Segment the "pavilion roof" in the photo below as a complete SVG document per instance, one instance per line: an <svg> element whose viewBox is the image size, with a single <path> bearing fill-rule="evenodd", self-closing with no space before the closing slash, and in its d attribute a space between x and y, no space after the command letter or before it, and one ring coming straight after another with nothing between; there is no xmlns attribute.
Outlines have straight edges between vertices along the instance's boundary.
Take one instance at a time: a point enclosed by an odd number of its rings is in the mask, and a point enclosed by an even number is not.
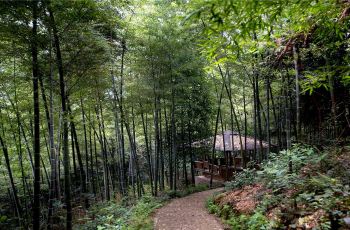
<svg viewBox="0 0 350 230"><path fill-rule="evenodd" d="M241 150L240 140L239 135L237 132L229 130L225 130L227 131L224 131L224 136L222 133L217 135L216 134L215 146L215 150L220 151L232 151L232 145L233 147L233 151L240 150ZM214 137L211 137L198 141L192 143L192 147L198 148L203 147L210 147L210 149L213 145ZM247 150L254 150L254 139L253 137L241 135L243 150L245 149L245 145ZM263 148L267 148L268 147L268 143L262 140L262 144ZM260 144L259 139L257 139L256 144L256 148L260 150ZM245 138L246 140L246 145L245 142ZM233 141L233 146L232 143L232 139Z"/></svg>

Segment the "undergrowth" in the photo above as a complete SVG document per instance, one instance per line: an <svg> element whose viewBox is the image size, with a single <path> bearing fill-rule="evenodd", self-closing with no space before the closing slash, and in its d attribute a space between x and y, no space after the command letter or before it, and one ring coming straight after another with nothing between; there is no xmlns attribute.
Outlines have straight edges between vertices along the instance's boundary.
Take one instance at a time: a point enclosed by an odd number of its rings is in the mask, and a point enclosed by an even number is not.
<svg viewBox="0 0 350 230"><path fill-rule="evenodd" d="M170 190L163 193L158 197L156 197L149 195L144 195L140 200L134 200L125 198L124 200L117 202L113 201L105 202L97 204L90 208L86 217L82 218L75 224L74 229L78 230L110 230L114 229L121 230L149 230L153 229L153 222L151 216L155 209L159 208L172 198L181 197L197 192L203 191L208 189L208 185L198 185L196 186L190 186L182 190L174 191Z"/></svg>
<svg viewBox="0 0 350 230"><path fill-rule="evenodd" d="M249 213L241 213L234 208L233 202L224 203L220 202L225 193L213 199L208 200L207 205L208 211L223 218L228 225L233 229L283 229L287 227L289 229L346 229L344 220L350 216L350 193L349 182L350 170L349 166L350 160L349 149L317 151L311 147L307 146L295 145L290 151L282 151L278 154L271 154L268 160L262 164L262 170L250 169L246 169L242 172L236 175L235 180L225 183L226 194L244 188L249 189L251 185L260 184L264 186L265 191L254 198L257 203L256 207Z"/></svg>

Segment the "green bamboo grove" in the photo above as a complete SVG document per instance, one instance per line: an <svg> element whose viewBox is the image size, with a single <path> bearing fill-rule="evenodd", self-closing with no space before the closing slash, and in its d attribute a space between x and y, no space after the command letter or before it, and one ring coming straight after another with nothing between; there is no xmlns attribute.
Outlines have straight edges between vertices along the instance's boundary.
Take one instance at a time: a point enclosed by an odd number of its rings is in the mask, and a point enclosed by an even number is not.
<svg viewBox="0 0 350 230"><path fill-rule="evenodd" d="M204 155L212 156L216 154L214 146L204 153L193 146L194 142L231 130L238 132L241 155L247 165L251 162L259 163L269 158L270 153L290 148L293 143L306 143L315 146L344 143L350 130L349 97L349 1L329 0L275 0L269 1L247 0L242 1L224 0L176 0L172 1L140 0L76 0L44 0L18 1L2 0L0 7L0 228L37 229L72 229L77 222L79 213L100 202L131 197L137 199L147 194L158 196L168 190L178 190L195 183L194 161ZM253 150L248 153L243 147L247 137L253 138ZM263 141L267 143L267 151L263 151Z"/></svg>

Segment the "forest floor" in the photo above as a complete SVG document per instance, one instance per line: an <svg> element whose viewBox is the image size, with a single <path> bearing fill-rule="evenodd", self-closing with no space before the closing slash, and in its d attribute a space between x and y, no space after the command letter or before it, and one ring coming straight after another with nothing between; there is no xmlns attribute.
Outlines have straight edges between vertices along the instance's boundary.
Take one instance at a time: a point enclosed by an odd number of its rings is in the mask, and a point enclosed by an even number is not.
<svg viewBox="0 0 350 230"><path fill-rule="evenodd" d="M195 179L195 183L196 187L198 185L208 185L209 187L210 182L210 178L203 176L196 176ZM222 187L224 186L224 182L222 181L217 180L213 179L212 182L212 188Z"/></svg>
<svg viewBox="0 0 350 230"><path fill-rule="evenodd" d="M171 202L156 211L154 215L154 226L156 230L170 230L174 229L179 230L198 230L202 229L221 230L225 229L219 218L209 214L205 206L207 199L211 196L216 193L222 192L223 188L217 188L219 189L214 189L196 193L185 197L172 200Z"/></svg>

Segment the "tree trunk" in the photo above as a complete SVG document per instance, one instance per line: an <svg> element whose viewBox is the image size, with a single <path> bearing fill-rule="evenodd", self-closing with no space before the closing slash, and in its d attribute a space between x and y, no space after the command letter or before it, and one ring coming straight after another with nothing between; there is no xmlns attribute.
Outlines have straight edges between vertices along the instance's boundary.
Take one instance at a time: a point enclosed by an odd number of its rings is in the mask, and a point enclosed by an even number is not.
<svg viewBox="0 0 350 230"><path fill-rule="evenodd" d="M221 65L218 65L219 71L220 69L220 74L222 78L224 86L226 90L226 92L229 98L230 104L230 108L236 123L238 133L239 137L240 145L240 152L242 158L243 156L243 145L241 135L241 131L240 126L237 115L234 108L232 96L231 91L228 87L226 82L225 75L224 75L220 66Z"/></svg>
<svg viewBox="0 0 350 230"><path fill-rule="evenodd" d="M155 84L157 83L154 83L154 89L153 87L154 95L154 123L155 143L155 163L154 182L154 188L155 196L157 196L158 192L158 188L159 170L159 163L160 147L159 128L159 107L158 109L159 103L159 97L156 93L156 88Z"/></svg>
<svg viewBox="0 0 350 230"><path fill-rule="evenodd" d="M49 141L50 151L51 173L51 181L50 185L49 204L48 211L47 230L51 230L52 228L51 218L53 214L53 206L54 200L58 197L56 184L57 182L57 161L55 148L54 143L54 130L53 109L53 71L52 56L51 49L52 51L51 43L52 43L50 39L50 41L50 50L49 48L50 56L50 76L49 74L50 79L49 80L50 84L49 111Z"/></svg>
<svg viewBox="0 0 350 230"><path fill-rule="evenodd" d="M181 122L181 140L182 162L182 171L183 178L185 181L186 188L188 185L187 171L186 162L185 145L185 140L184 135L185 137L184 128L183 115L182 113Z"/></svg>
<svg viewBox="0 0 350 230"><path fill-rule="evenodd" d="M168 165L169 171L169 186L171 191L173 188L173 163L172 148L171 139L172 139L170 135L171 135L171 133L169 129L169 125L168 118L167 114L166 107L164 107L164 113L166 130L167 144L169 153L168 156L169 161Z"/></svg>
<svg viewBox="0 0 350 230"><path fill-rule="evenodd" d="M123 189L123 195L126 195L127 193L127 187L126 189L127 181L126 174L125 155L125 148L124 135L124 131L123 116L121 115L121 125L120 123L121 129L121 149L122 167ZM120 80L120 86L119 90L120 92L119 105L119 109L121 114L123 113L123 89L124 65L124 61L126 46L124 38L122 41L122 50L121 61Z"/></svg>
<svg viewBox="0 0 350 230"><path fill-rule="evenodd" d="M272 90L271 84L269 84L269 89L271 101L273 113L275 125L275 129L277 133L278 145L279 148L281 148L282 144L280 131L280 127L279 123L280 119L281 118L277 117L276 109L273 95Z"/></svg>
<svg viewBox="0 0 350 230"><path fill-rule="evenodd" d="M148 137L147 128L147 123L145 121L144 117L144 113L145 112L141 111L141 117L143 128L144 135L145 141L146 151L146 155L148 166L149 175L151 190L152 195L154 195L153 181L153 177L152 166L151 157L149 147ZM140 102L140 107L142 111L142 105Z"/></svg>
<svg viewBox="0 0 350 230"><path fill-rule="evenodd" d="M177 167L177 158L176 139L176 135L175 116L175 91L173 87L172 89L172 103L171 120L171 124L172 142L172 155L174 158L174 165L175 165L174 169L175 175L173 179L173 182L174 184L173 188L176 192L177 188Z"/></svg>
<svg viewBox="0 0 350 230"><path fill-rule="evenodd" d="M228 163L227 159L226 146L224 127L222 112L221 109L219 115L220 115L221 131L223 139L223 150L225 161L226 167L228 170ZM228 176L226 173L225 180L226 181L228 181ZM227 169L226 172L227 174Z"/></svg>
<svg viewBox="0 0 350 230"><path fill-rule="evenodd" d="M100 146L101 146L103 163L103 173L104 193L104 197L106 200L110 200L109 180L108 173L107 153L105 152L107 151L105 143L102 132L103 127L102 126L102 121L100 113L101 110L99 109L100 103L99 104L95 109L97 121L98 121L98 131L99 131L98 135ZM100 100L99 97L98 95L98 100Z"/></svg>
<svg viewBox="0 0 350 230"><path fill-rule="evenodd" d="M34 155L34 190L33 213L33 229L36 230L40 229L40 125L39 90L38 80L39 76L39 68L38 59L37 30L38 24L37 26L38 10L38 1L33 1L32 4L33 16L32 39L32 45L31 49L32 57L32 62L33 84L34 118L34 151L33 149Z"/></svg>
<svg viewBox="0 0 350 230"><path fill-rule="evenodd" d="M85 183L89 184L90 182L89 165L89 152L88 145L87 132L86 125L85 112L83 103L83 99L81 97L80 100L81 110L82 116L83 128L84 138L85 156L85 167L86 177L86 181ZM86 192L89 190L88 186L87 184L85 193Z"/></svg>
<svg viewBox="0 0 350 230"><path fill-rule="evenodd" d="M85 206L87 209L89 205L88 200L86 194L87 191L86 186L86 174L85 172L81 154L80 148L78 140L77 133L74 121L73 120L73 115L70 107L70 103L68 99L67 98L67 103L68 111L70 115L70 121L72 133L72 143L74 140L75 144L76 153L77 157L79 166L79 180L84 199Z"/></svg>
<svg viewBox="0 0 350 230"><path fill-rule="evenodd" d="M223 95L223 91L225 86L225 82L223 82L219 97L218 104L217 112L216 117L215 128L213 144L212 150L211 165L211 172L210 183L210 187L212 187L213 177L213 167L215 152L216 137L218 129L219 118L221 109L221 104Z"/></svg>
<svg viewBox="0 0 350 230"><path fill-rule="evenodd" d="M113 90L113 100L114 120L115 135L116 141L116 147L118 155L118 165L119 183L119 187L121 194L124 194L125 189L124 186L124 173L123 156L122 158L123 150L124 146L122 142L120 122L120 118L118 112L118 97L117 86L115 81L115 77L113 73L113 71L111 71L112 82Z"/></svg>
<svg viewBox="0 0 350 230"><path fill-rule="evenodd" d="M257 111L256 112L258 127L259 145L259 161L261 162L263 158L263 153L262 136L262 124L261 120L260 103L259 87L259 83L258 74L255 78L255 89L256 103L256 107Z"/></svg>
<svg viewBox="0 0 350 230"><path fill-rule="evenodd" d="M91 180L90 180L92 188L92 191L96 197L96 186L95 179L98 175L94 173L94 167L93 152L92 135L92 125L90 122L89 129L89 144L90 150L89 148L90 156L90 172ZM88 116L88 118L91 122L91 112L89 107Z"/></svg>
<svg viewBox="0 0 350 230"><path fill-rule="evenodd" d="M160 147L159 145L160 153L160 191L163 191L165 187L164 186L164 179L165 175L164 170L164 155L163 140L162 123L162 117L161 108L160 108L159 109L159 133ZM160 99L159 98L159 108L161 106Z"/></svg>
<svg viewBox="0 0 350 230"><path fill-rule="evenodd" d="M296 141L299 138L301 129L300 118L300 89L299 85L300 71L300 63L299 50L299 46L296 44L294 44L293 47L293 51L295 70L295 85L296 103Z"/></svg>
<svg viewBox="0 0 350 230"><path fill-rule="evenodd" d="M0 135L0 143L4 154L7 170L10 181L12 193L14 197L15 207L16 212L18 219L19 225L21 225L22 210L21 207L19 199L17 193L17 189L16 189L14 181L11 167L9 158L8 151L7 147L2 137L1 132ZM40 213L40 210L39 211Z"/></svg>
<svg viewBox="0 0 350 230"><path fill-rule="evenodd" d="M246 101L245 90L245 84L244 82L243 91L243 103L244 119L244 135L245 133L244 140L244 147L245 155L248 155L247 148L247 119ZM244 159L243 158L243 163L245 167L246 165L246 163ZM250 153L249 156L249 160L251 160L250 157Z"/></svg>
<svg viewBox="0 0 350 230"><path fill-rule="evenodd" d="M334 78L332 73L329 73L328 78L329 89L331 101L331 107L332 117L334 133L334 138L338 138L337 125L337 117L336 106L336 102L334 90ZM327 60L327 65L329 65L328 62ZM327 68L329 68L328 66Z"/></svg>
<svg viewBox="0 0 350 230"><path fill-rule="evenodd" d="M192 147L192 128L191 124L192 116L192 108L190 103L192 102L188 101L189 110L187 116L188 114L188 141L190 154L190 158L191 174L191 182L194 186L195 184L195 176L194 163L194 159Z"/></svg>
<svg viewBox="0 0 350 230"><path fill-rule="evenodd" d="M270 135L270 95L269 91L270 85L270 80L268 75L266 78L266 99L267 103L266 114L266 134L268 145L267 151L266 153L266 157L267 159L270 153L271 144Z"/></svg>
<svg viewBox="0 0 350 230"><path fill-rule="evenodd" d="M70 189L71 185L70 180L70 161L69 157L68 136L68 114L66 100L66 89L64 77L63 63L61 55L60 42L58 35L58 32L56 27L54 15L49 6L48 8L50 19L50 24L53 31L55 47L57 64L59 76L59 80L61 100L62 107L63 129L63 155L64 167L65 189L65 198L67 214L66 217L66 230L72 230L72 214L71 197L71 193Z"/></svg>

